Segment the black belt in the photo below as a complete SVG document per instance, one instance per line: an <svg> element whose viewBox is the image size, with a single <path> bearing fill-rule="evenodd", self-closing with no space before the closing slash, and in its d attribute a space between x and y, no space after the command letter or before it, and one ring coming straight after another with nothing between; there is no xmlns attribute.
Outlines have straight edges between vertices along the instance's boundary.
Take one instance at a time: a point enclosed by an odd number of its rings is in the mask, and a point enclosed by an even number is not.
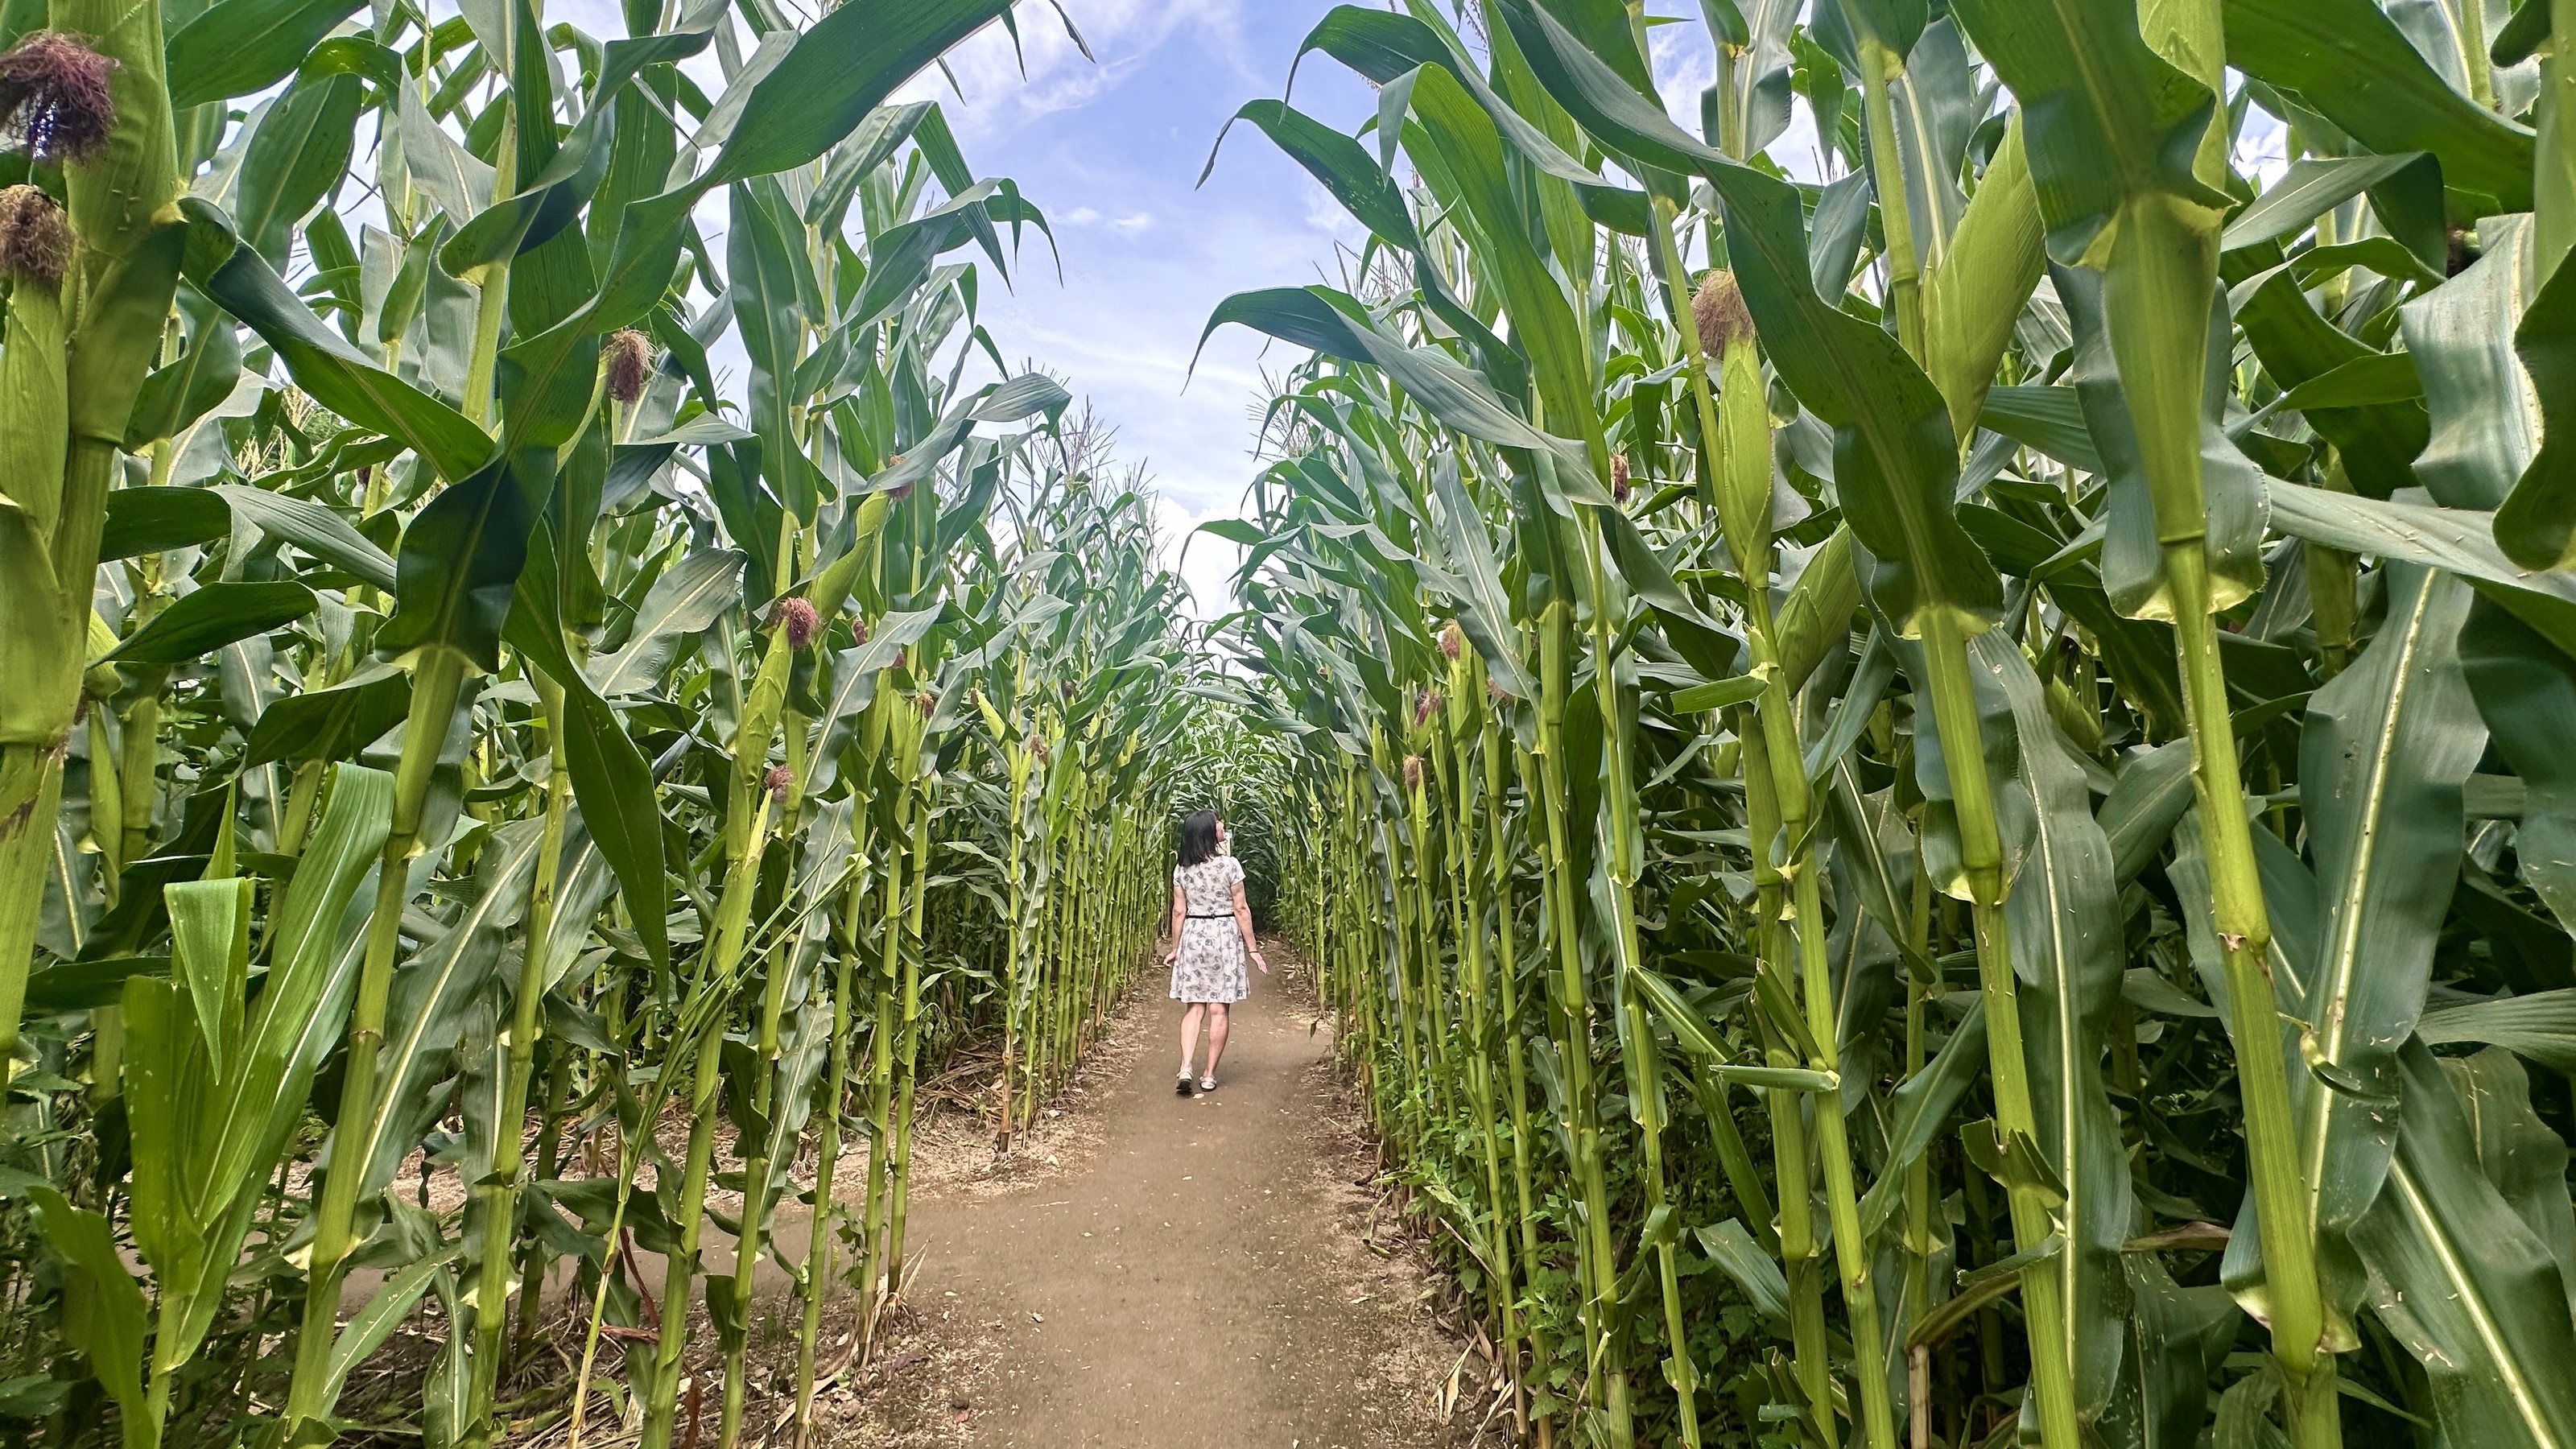
<svg viewBox="0 0 2576 1449"><path fill-rule="evenodd" d="M1232 919L1232 912L1212 914L1199 914L1193 913L1187 914L1186 919Z"/></svg>

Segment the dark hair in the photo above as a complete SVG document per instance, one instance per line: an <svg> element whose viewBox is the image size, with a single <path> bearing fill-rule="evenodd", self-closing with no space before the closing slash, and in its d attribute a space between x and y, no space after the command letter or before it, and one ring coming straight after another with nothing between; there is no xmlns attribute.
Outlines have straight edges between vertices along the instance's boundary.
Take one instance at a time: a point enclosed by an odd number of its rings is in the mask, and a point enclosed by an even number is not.
<svg viewBox="0 0 2576 1449"><path fill-rule="evenodd" d="M1180 824L1178 853L1180 865L1186 867L1199 865L1216 854L1218 843L1218 816L1213 810L1201 810L1186 817Z"/></svg>

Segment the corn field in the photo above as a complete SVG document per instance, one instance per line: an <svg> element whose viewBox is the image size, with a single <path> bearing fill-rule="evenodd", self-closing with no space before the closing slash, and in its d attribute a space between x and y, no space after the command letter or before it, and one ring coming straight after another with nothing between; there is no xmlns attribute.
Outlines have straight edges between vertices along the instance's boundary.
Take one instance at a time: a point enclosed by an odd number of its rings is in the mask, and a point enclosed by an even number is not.
<svg viewBox="0 0 2576 1449"><path fill-rule="evenodd" d="M2576 61L2576 0L1707 0L1685 20L1609 0L1422 0L1326 13L1293 61L1357 72L1377 101L1354 135L1271 99L1235 118L1299 163L1366 233L1345 284L1239 293L1211 317L1310 351L1268 398L1245 516L1205 526L1245 551L1232 613L1199 627L1107 429L977 321L984 289L1045 276L1048 220L1015 183L974 173L938 104L894 97L981 28L1073 21L1011 0L850 0L811 19L766 0L623 5L624 35L594 38L527 1L12 0L0 17L0 879L0 1436L42 1446L823 1442L815 1407L903 1295L915 1123L945 1091L1010 1147L1069 1076L1152 947L1176 809L1226 810L1263 906L1303 946L1388 1167L1484 1326L1518 1438L1552 1446L2576 1445L2576 757Z"/></svg>
<svg viewBox="0 0 2576 1449"><path fill-rule="evenodd" d="M1248 550L1222 637L1253 680L1232 690L1292 746L1282 916L1313 959L1389 1154L1477 1307L1535 1441L1632 1446L2576 1444L2576 1227L2566 1178L2576 1052L2576 774L2576 352L2576 5L2318 0L1708 0L1686 21L1598 0L1336 8L1306 38L1299 66L1344 65L1378 88L1356 137L1270 99L1235 117L1302 165L1367 233L1348 284L1237 293L1212 316L1313 352L1275 393L1247 518L1208 526ZM1713 74L1694 105L1654 76Z"/></svg>
<svg viewBox="0 0 2576 1449"><path fill-rule="evenodd" d="M913 1130L924 1087L960 1061L1004 1147L1064 1078L1148 948L1168 860L1164 803L1206 654L1177 610L1144 497L1045 373L1011 368L977 317L979 290L1035 264L1047 222L1010 182L973 175L937 105L888 97L1008 6L1005 0L855 0L802 27L771 4L625 7L628 35L599 39L510 0L436 19L408 0L185 0L169 5L10 4L0 38L0 265L8 275L0 415L0 1019L13 1052L0 1161L0 1437L45 1445L672 1443L688 1381L688 1443L807 1440L817 1382L844 1371L902 1283ZM354 1395L399 1334L428 1350L391 1394ZM729 333L750 363L746 387L721 391L708 350ZM711 50L726 84L710 96L679 65ZM791 1287L755 1305L764 1264Z"/></svg>

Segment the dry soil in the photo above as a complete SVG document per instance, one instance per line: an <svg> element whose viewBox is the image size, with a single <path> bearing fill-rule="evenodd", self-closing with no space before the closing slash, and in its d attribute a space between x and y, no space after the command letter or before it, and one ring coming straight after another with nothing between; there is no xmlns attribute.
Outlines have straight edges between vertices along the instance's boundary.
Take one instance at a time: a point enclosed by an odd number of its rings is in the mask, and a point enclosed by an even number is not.
<svg viewBox="0 0 2576 1449"><path fill-rule="evenodd" d="M1487 1401L1462 1389L1484 1366L1438 1324L1433 1281L1413 1246L1378 1239L1373 1167L1336 1111L1329 1025L1316 1023L1301 986L1282 975L1255 978L1253 999L1237 1006L1217 1092L1181 1098L1173 1093L1177 1008L1150 985L1124 1008L1146 1016L1154 1034L1124 1067L1095 1079L1093 1142L1061 1169L1004 1196L943 1193L915 1204L911 1231L921 1257L910 1290L915 1336L948 1347L921 1360L962 1382L900 1396L948 1418L936 1438L985 1449L1220 1449L1356 1449L1469 1443ZM954 1352L959 1336L974 1338L973 1353Z"/></svg>

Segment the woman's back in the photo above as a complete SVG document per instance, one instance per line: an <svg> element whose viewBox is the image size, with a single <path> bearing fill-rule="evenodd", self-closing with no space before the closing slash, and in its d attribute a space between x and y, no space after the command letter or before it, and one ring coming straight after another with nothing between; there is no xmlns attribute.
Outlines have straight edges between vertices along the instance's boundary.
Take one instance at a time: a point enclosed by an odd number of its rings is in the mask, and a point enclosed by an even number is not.
<svg viewBox="0 0 2576 1449"><path fill-rule="evenodd" d="M1189 915L1201 917L1232 915L1234 883L1243 879L1242 866L1233 856L1212 856L1196 865L1176 867L1175 884L1183 891Z"/></svg>

